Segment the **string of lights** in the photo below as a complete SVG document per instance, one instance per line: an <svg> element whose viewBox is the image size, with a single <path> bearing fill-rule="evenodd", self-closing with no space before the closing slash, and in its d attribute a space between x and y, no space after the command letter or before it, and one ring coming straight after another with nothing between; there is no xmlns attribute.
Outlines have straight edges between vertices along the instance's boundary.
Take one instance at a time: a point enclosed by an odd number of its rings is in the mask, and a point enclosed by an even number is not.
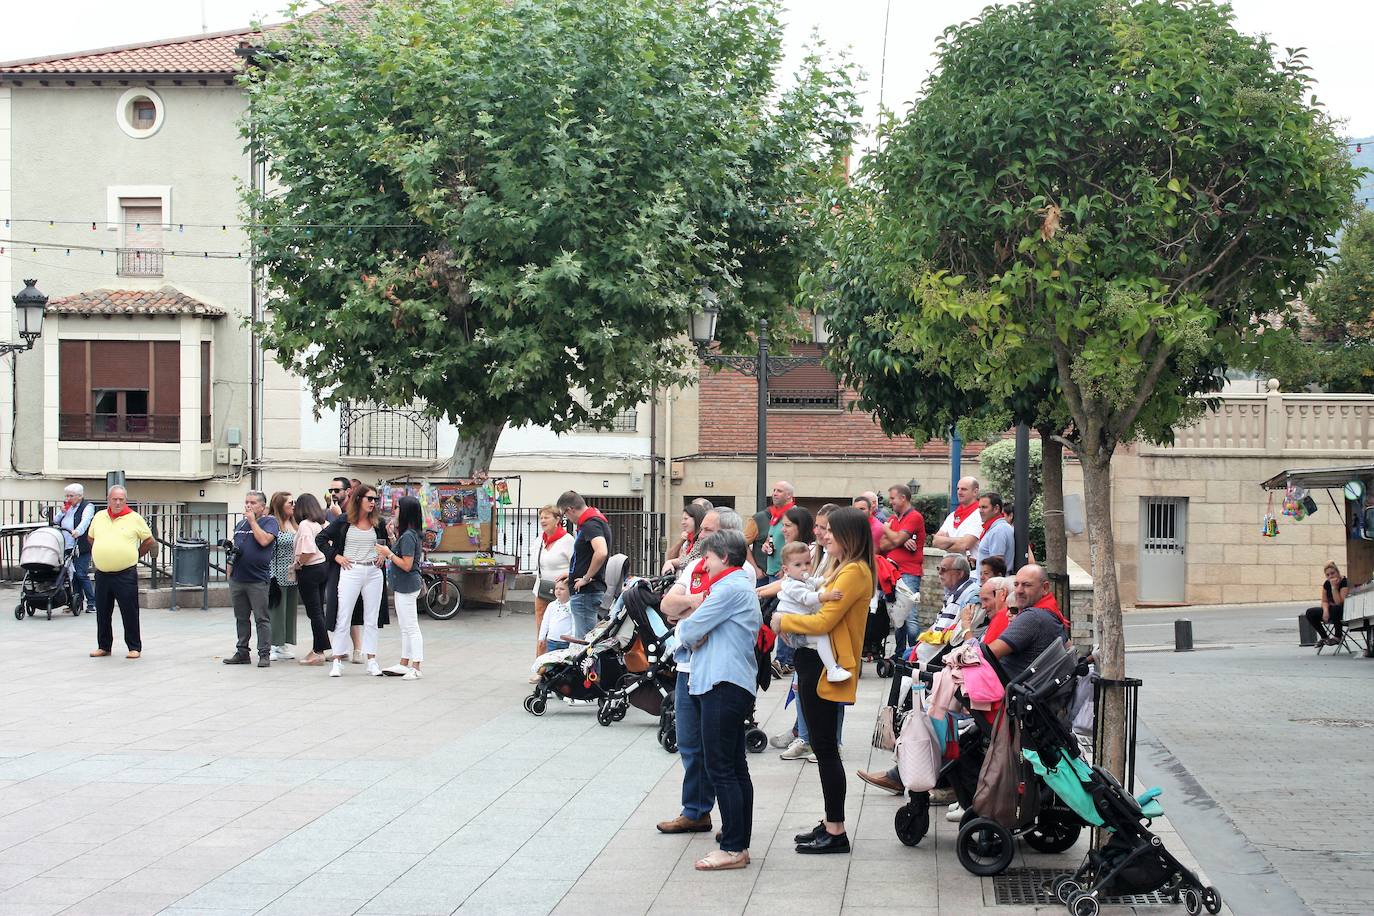
<svg viewBox="0 0 1374 916"><path fill-rule="evenodd" d="M58 243L21 239L0 239L0 255L4 255L9 247L22 251L26 249L33 253L40 251L58 251L70 256L72 252L98 252L102 257L106 254L132 254L136 258L145 256L152 257L174 257L203 259L243 260L244 255L241 251L182 250L153 248L141 249L133 247L107 246L98 246Z"/></svg>
<svg viewBox="0 0 1374 916"><path fill-rule="evenodd" d="M198 229L219 229L222 233L232 229L260 229L265 232L271 229L346 229L350 231L357 229L404 229L427 228L419 224L377 223L257 223L237 222L209 223L180 222L170 223L148 223L134 222L134 231L142 231L146 225L150 231L155 227L165 232L184 232L187 228ZM90 231L98 231L102 226L111 232L127 225L124 221L84 220L4 217L4 228L11 228L12 224L45 225L49 228L56 228L60 226L74 226L89 227Z"/></svg>

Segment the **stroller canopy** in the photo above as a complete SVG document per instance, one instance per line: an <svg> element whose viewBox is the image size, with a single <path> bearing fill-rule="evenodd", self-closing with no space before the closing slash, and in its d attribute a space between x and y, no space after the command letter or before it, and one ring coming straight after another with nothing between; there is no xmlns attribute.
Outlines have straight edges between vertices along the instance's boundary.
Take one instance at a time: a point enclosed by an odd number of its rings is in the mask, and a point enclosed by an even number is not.
<svg viewBox="0 0 1374 916"><path fill-rule="evenodd" d="M61 529L54 527L45 527L33 531L24 539L20 559L21 567L30 572L55 571L63 565L66 545L65 535Z"/></svg>

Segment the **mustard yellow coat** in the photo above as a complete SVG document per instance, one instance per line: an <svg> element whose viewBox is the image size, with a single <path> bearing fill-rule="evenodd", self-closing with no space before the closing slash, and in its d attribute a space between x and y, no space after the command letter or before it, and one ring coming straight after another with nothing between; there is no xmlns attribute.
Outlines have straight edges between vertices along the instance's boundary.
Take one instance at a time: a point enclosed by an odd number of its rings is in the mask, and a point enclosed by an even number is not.
<svg viewBox="0 0 1374 916"><path fill-rule="evenodd" d="M817 690L818 696L834 702L852 703L856 700L857 681L860 674L863 640L874 583L873 572L863 562L852 562L845 565L822 587L823 591L839 590L843 596L840 600L823 603L815 614L786 614L781 617L780 626L783 632L812 636L829 635L837 663L853 675L850 679L836 684L821 676Z"/></svg>

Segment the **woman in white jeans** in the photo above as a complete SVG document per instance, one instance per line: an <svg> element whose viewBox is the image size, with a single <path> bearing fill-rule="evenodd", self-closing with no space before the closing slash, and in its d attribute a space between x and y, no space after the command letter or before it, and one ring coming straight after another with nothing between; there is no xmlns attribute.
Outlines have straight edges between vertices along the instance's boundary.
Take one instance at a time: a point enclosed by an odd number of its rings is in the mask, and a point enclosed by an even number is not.
<svg viewBox="0 0 1374 916"><path fill-rule="evenodd" d="M393 592L395 606L401 629L401 658L399 664L383 669L384 674L414 680L422 678L423 641L418 622L418 600L422 584L420 568L423 552L423 521L419 500L407 495L398 501L396 516L396 537L394 551L383 545L377 548L378 555L388 560L387 577Z"/></svg>
<svg viewBox="0 0 1374 916"><path fill-rule="evenodd" d="M344 538L343 549L334 556L334 562L340 567L336 621L331 636L331 648L334 658L329 677L340 677L351 649L350 616L344 609L352 608L361 594L364 609L363 650L367 659L367 674L375 676L383 675L376 659L378 636L377 622L383 588L382 559L378 553L379 501L376 488L361 484L353 490L346 509L348 523Z"/></svg>

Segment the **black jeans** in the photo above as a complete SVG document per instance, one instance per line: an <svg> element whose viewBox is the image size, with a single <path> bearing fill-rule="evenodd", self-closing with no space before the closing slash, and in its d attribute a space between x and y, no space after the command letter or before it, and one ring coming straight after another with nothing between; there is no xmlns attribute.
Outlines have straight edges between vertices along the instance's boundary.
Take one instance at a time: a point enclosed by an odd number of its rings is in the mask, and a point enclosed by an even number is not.
<svg viewBox="0 0 1374 916"><path fill-rule="evenodd" d="M814 648L797 649L795 656L795 667L798 677L798 698L809 732L811 748L817 760L823 795L826 821L840 823L845 820L846 778L839 751L839 729L841 704L820 697L816 691L825 668Z"/></svg>
<svg viewBox="0 0 1374 916"><path fill-rule="evenodd" d="M317 653L327 653L330 647L329 631L326 627L325 618L326 589L329 577L328 563L319 563L314 565L301 567L297 572L297 581L301 601L305 607L312 631L312 650Z"/></svg>
<svg viewBox="0 0 1374 916"><path fill-rule="evenodd" d="M1322 608L1318 606L1309 608L1305 611L1305 615L1313 627L1323 639L1331 637L1326 628L1326 624L1322 621ZM1343 605L1334 605L1329 608L1330 625L1334 630L1334 638L1340 640L1343 636Z"/></svg>
<svg viewBox="0 0 1374 916"><path fill-rule="evenodd" d="M119 605L125 641L129 651L142 651L140 627L137 570L136 565L121 571L108 573L97 570L95 574L95 609L97 620L98 647L107 652L111 651L113 643L112 617L115 603Z"/></svg>
<svg viewBox="0 0 1374 916"><path fill-rule="evenodd" d="M714 791L722 822L720 849L729 852L739 852L748 848L751 840L754 791L747 764L746 731L745 721L753 711L754 696L742 687L728 682L719 682L709 692L691 697L698 711L706 774Z"/></svg>

